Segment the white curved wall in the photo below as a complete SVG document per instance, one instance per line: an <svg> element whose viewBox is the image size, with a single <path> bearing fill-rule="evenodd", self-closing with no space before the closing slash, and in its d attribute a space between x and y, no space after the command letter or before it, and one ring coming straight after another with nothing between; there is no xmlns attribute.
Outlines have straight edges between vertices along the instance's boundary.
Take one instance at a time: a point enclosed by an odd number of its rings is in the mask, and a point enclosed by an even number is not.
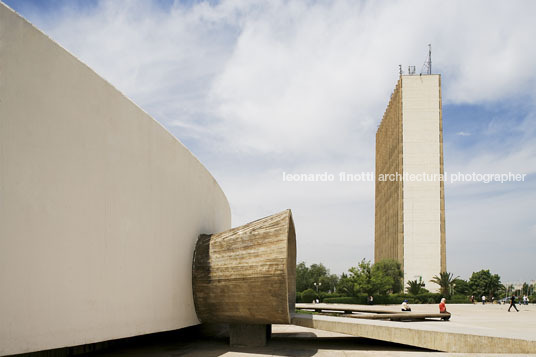
<svg viewBox="0 0 536 357"><path fill-rule="evenodd" d="M199 234L219 232L230 228L230 209L224 194L212 176L183 145L155 121L90 69L0 2L0 354L11 354L94 342L184 327L198 323L194 309L191 286L191 268L194 245Z"/></svg>

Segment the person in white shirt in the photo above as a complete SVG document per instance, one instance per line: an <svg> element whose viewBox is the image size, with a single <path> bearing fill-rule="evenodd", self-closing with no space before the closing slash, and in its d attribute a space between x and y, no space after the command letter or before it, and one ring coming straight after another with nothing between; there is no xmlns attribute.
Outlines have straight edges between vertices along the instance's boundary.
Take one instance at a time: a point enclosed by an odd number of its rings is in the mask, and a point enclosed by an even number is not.
<svg viewBox="0 0 536 357"><path fill-rule="evenodd" d="M409 307L408 300L404 300L401 306L401 310L404 311L411 311L411 308Z"/></svg>

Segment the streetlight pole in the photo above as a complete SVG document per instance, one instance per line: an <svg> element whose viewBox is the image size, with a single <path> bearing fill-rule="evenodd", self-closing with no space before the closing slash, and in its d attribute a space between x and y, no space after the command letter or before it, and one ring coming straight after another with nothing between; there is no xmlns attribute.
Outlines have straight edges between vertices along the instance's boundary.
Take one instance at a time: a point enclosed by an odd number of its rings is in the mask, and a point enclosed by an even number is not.
<svg viewBox="0 0 536 357"><path fill-rule="evenodd" d="M316 287L317 293L318 295L319 290L319 286L321 286L321 285L320 281L319 283L314 282L314 286Z"/></svg>

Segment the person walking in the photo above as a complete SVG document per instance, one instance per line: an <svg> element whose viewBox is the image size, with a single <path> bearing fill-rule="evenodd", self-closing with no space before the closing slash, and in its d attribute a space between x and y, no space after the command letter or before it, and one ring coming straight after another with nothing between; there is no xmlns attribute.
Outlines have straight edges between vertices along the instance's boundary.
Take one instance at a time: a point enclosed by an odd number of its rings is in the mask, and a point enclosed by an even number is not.
<svg viewBox="0 0 536 357"><path fill-rule="evenodd" d="M475 302L474 295L472 295L470 299L470 301L473 305Z"/></svg>
<svg viewBox="0 0 536 357"><path fill-rule="evenodd" d="M513 306L518 313L519 311L516 306L515 303L516 296L514 295L512 295L510 301L511 299L510 305L508 311L508 313Z"/></svg>
<svg viewBox="0 0 536 357"><path fill-rule="evenodd" d="M486 297L484 294L482 297L482 303L484 306L486 301Z"/></svg>

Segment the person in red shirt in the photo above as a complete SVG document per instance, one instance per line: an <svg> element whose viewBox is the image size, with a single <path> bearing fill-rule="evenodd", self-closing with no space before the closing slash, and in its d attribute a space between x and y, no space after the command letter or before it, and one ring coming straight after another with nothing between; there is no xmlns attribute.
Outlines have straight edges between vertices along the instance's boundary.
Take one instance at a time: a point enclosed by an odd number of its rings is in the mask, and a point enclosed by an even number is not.
<svg viewBox="0 0 536 357"><path fill-rule="evenodd" d="M439 305L439 309L440 313L448 313L446 309L446 299L444 298L442 298L440 303Z"/></svg>

